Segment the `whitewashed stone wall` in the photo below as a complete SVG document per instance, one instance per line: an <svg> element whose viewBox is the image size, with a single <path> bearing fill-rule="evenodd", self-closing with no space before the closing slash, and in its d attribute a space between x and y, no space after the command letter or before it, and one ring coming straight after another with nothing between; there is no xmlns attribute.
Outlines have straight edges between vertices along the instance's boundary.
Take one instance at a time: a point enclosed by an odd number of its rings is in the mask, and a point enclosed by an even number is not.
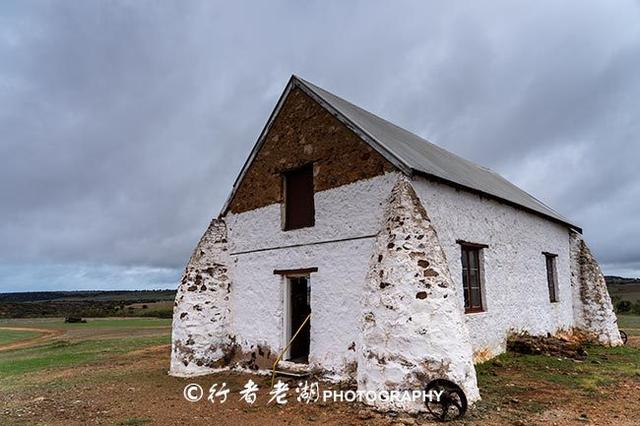
<svg viewBox="0 0 640 426"><path fill-rule="evenodd" d="M477 361L485 360L504 351L507 334L512 331L527 331L535 336L573 328L573 298L570 280L569 236L567 227L487 198L419 177L414 180L414 188L427 209L445 252L452 278L458 288L462 289L461 249L456 240L486 244L490 247L483 250L483 280L485 312L465 315ZM545 256L541 252L557 253L558 303L550 303L547 284ZM463 301L463 296L460 291L457 296Z"/></svg>
<svg viewBox="0 0 640 426"><path fill-rule="evenodd" d="M230 328L231 306L230 302L231 282L229 271L230 259L228 255L225 222L221 220L213 220L197 246L186 268L176 295L172 332L172 346L170 374L178 376L190 376L209 373L214 369L225 365L234 352L234 346Z"/></svg>
<svg viewBox="0 0 640 426"><path fill-rule="evenodd" d="M573 290L575 327L594 335L598 342L605 345L616 346L622 343L617 324L617 320L607 288L605 280L600 268L583 239L578 233L571 232L571 283Z"/></svg>
<svg viewBox="0 0 640 426"><path fill-rule="evenodd" d="M286 231L282 231L281 204L275 204L238 214L228 213L226 220L229 231L229 247L231 253L334 240L346 239L374 234L378 232L382 215L383 204L398 176L397 172L360 181L328 190L315 193L314 199L315 207L315 225L311 227Z"/></svg>
<svg viewBox="0 0 640 426"><path fill-rule="evenodd" d="M397 172L315 193L316 223L315 227L283 232L281 228L281 206L277 204L238 214L230 214L222 221L214 220L198 245L186 269L177 296L174 317L171 374L185 376L208 373L219 367L230 365L257 370L267 370L286 342L285 278L272 272L276 269L319 268L311 276L311 332L310 365L336 380L357 381L359 368L361 386L375 386L387 372L375 372L376 367L366 353L372 353L376 332L361 334L362 307L360 298L367 286L374 285L367 278L378 232L382 229L384 207L394 185L401 177ZM462 385L472 401L478 397L474 371L468 367L466 352L469 340L476 360L483 360L504 351L506 334L512 331L527 331L533 334L544 334L572 328L574 324L574 307L571 283L569 234L566 227L486 198L416 177L411 183L426 210L443 252L437 251L434 238L424 254L432 269L438 272L438 277L427 277L433 291L424 299L417 298L411 287L390 294L391 299L412 296L396 315L404 315L424 304L428 308L411 317L413 324L397 333L418 333L418 342L431 345L423 356L438 354L449 348L452 359L443 363L438 371ZM460 249L456 239L487 244L484 254L484 297L486 312L461 316L470 339L455 318L455 311L463 313ZM543 252L557 253L559 303L549 303ZM596 295L588 300L602 299L598 270L587 249L580 251L585 267L581 273L590 277ZM449 322L456 331L419 325L423 320L432 323ZM387 296L367 294L374 298L367 301L378 310ZM391 268L387 282L401 280L401 269ZM612 327L601 333L616 345ZM454 286L440 287L430 282L440 278ZM410 351L406 340L407 355L413 363L418 354ZM576 320L585 323L583 311L576 310ZM397 331L391 317L382 318ZM437 305L448 298L456 303ZM605 323L611 319L605 311Z"/></svg>
<svg viewBox="0 0 640 426"><path fill-rule="evenodd" d="M398 181L390 195L381 231L376 240L362 299L361 345L358 350L358 389L367 392L420 390L431 380L445 378L461 385L471 403L479 399L472 349L460 299L460 291L451 280L448 264L436 233L425 210L408 180L402 176ZM424 411L424 403L417 402L397 403L377 401L379 408L412 411Z"/></svg>
<svg viewBox="0 0 640 426"><path fill-rule="evenodd" d="M358 333L360 312L359 299L368 269L368 263L373 245L373 238L310 246L236 256L234 290L232 302L235 309L233 322L238 344L243 352L251 352L259 345L265 353L277 354L284 347L286 319L284 310L285 302L285 277L273 274L274 269L290 269L311 266L318 268L318 272L311 273L310 284L311 307L310 332L311 337L309 363L312 369L316 369L336 380L355 380L355 353L359 337Z"/></svg>
<svg viewBox="0 0 640 426"><path fill-rule="evenodd" d="M310 320L311 334L309 363L312 368L320 369L336 380L355 380L356 349L358 345L360 309L359 300L367 273L375 235L379 231L384 204L398 176L395 172L385 175L316 193L315 198L316 219L314 227L283 232L281 228L281 205L273 205L240 214L229 214L226 219L229 231L229 243L234 277L232 297L233 314L232 327L240 353L251 354L259 349L267 359L261 364L266 366L285 345L285 278L272 272L276 269L291 269L317 267L318 271L311 274L310 287L312 316Z"/></svg>

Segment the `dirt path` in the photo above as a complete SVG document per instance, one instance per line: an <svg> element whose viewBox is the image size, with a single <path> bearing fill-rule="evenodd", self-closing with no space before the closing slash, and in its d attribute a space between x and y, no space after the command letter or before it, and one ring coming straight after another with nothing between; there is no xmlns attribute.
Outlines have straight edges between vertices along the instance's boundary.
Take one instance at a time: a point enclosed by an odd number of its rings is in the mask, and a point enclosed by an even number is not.
<svg viewBox="0 0 640 426"><path fill-rule="evenodd" d="M23 378L34 385L23 391L0 397L0 405L6 405L4 413L15 425L76 425L87 424L204 425L208 424L261 426L268 425L364 425L383 426L435 424L428 417L412 418L378 413L358 404L336 403L313 403L309 405L295 401L295 383L290 383L291 391L286 405L268 404L269 377L226 372L188 379L175 378L167 375L170 351L170 345L164 344L113 357L109 363L81 366L31 374ZM638 425L633 409L640 403L640 382L634 376L606 389L608 394L584 395L558 384L545 383L504 368L499 374L510 375L513 381L528 388L530 392L504 402L486 401L483 407L468 414L466 419L454 425L547 425L566 426L590 424ZM213 383L224 383L233 391L225 403L210 403L205 398L198 402L186 402L182 391L188 383L199 383L206 391ZM258 402L252 406L238 400L238 392L250 378L259 385ZM529 398L540 404L539 410L533 412L523 409ZM52 381L66 384L50 393L47 384Z"/></svg>
<svg viewBox="0 0 640 426"><path fill-rule="evenodd" d="M65 330L57 329L40 328L20 327L0 327L0 330L35 332L40 333L40 335L35 337L9 343L4 345L0 345L0 351L10 350L24 348L45 342L50 340L65 333Z"/></svg>
<svg viewBox="0 0 640 426"><path fill-rule="evenodd" d="M0 388L0 424L61 426L90 424L101 425L206 425L213 424L246 426L285 425L385 426L434 424L428 416L412 417L379 413L359 404L339 402L320 402L308 404L296 401L296 381L291 381L287 405L269 403L270 377L228 372L186 379L171 377L167 373L171 348L169 344L154 345L87 363L58 368L45 369L20 375L14 382L5 381L5 388ZM509 425L580 426L584 424L634 426L638 425L636 410L640 405L640 372L635 365L628 365L630 375L622 377L617 373L613 382L600 385L592 391L587 392L562 380L555 382L537 376L519 364L504 363L491 368L482 381L483 400L460 421L452 425ZM0 351L19 345L29 346L52 339L64 333L64 329L47 329L19 327L0 327L11 330L38 331L42 336L0 346ZM239 399L239 392L250 379L259 386L258 401L252 406ZM227 402L209 402L207 398L210 386L223 383L231 390ZM188 402L182 392L189 383L199 384L205 393L200 401ZM640 347L638 328L629 328L629 347ZM608 362L592 354L593 358L577 365L586 367ZM591 377L586 373L569 367L566 375L584 375L585 380ZM553 356L548 362L542 356L539 360L554 369ZM327 389L333 386L322 382L321 389ZM139 333L139 329L127 332Z"/></svg>

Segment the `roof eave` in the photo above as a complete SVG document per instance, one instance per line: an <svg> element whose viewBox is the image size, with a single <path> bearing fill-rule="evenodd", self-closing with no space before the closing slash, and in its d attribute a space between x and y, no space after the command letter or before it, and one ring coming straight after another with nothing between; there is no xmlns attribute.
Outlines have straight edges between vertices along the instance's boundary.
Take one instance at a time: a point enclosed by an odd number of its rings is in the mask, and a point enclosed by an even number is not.
<svg viewBox="0 0 640 426"><path fill-rule="evenodd" d="M408 163L390 151L374 137L353 121L344 113L335 107L301 79L296 76L292 75L277 102L241 170L234 182L231 192L224 204L218 216L220 218L227 214L231 203L237 191L239 185L258 152L264 143L266 136L292 88L297 87L319 104L327 111L357 135L403 173L409 176L418 175L444 183L448 185L487 197L554 222L561 224L582 234L582 228L568 222L487 192L411 167Z"/></svg>
<svg viewBox="0 0 640 426"><path fill-rule="evenodd" d="M583 233L582 228L569 222L560 219L543 213L515 202L509 200L483 191L445 178L416 169L412 169L413 174L427 178L460 189L483 196L489 199L492 199L520 210L522 210L535 215L567 227L581 234Z"/></svg>

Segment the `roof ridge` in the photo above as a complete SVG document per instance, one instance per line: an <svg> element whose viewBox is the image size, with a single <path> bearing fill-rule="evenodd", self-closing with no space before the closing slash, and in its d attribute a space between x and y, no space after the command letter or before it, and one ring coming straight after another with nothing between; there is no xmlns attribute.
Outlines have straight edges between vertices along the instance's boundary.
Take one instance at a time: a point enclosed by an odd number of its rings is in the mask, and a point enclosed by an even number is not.
<svg viewBox="0 0 640 426"><path fill-rule="evenodd" d="M480 192L535 212L562 223L581 232L579 227L572 224L558 212L545 203L512 183L499 173L488 167L478 164L450 151L443 147L430 141L425 138L359 106L294 74L290 78L309 91L350 122L386 151L413 171L426 174L469 189ZM412 162L412 156L401 152L397 149L400 145L408 153L421 154L427 166L420 167L417 162ZM424 152L425 148L430 149L432 156L437 153L441 157L438 164ZM381 134L390 136L386 142L370 128L384 126L382 129L377 129ZM462 170L458 167L454 174L447 166L462 166L467 170ZM482 172L488 174L483 180ZM413 146L409 143L409 139L413 139ZM397 134L390 135L389 129ZM362 122L368 120L375 121L370 123ZM493 176L493 182L487 177ZM396 150L388 145L393 144ZM474 168L482 173L474 172Z"/></svg>
<svg viewBox="0 0 640 426"><path fill-rule="evenodd" d="M328 102L331 102L321 93L317 93L317 89L343 101L353 107L384 122L388 125L392 126L403 132L409 133L414 136L422 140L426 143L441 151L445 154L467 163L474 166L484 169L504 178L501 174L490 168L465 158L429 140L413 131L406 129L379 115L369 111L347 100L303 79L293 73L292 77L299 81ZM337 106L333 105L337 109L341 109Z"/></svg>
<svg viewBox="0 0 640 426"><path fill-rule="evenodd" d="M574 225L552 208L515 185L493 170L466 159L424 138L311 83L296 75L292 74L268 119L233 185L232 191L222 209L220 216L226 213L239 185L264 142L267 133L293 87L298 87L350 129L401 171L410 176L417 174L452 186L479 194L543 217L582 232L578 226Z"/></svg>

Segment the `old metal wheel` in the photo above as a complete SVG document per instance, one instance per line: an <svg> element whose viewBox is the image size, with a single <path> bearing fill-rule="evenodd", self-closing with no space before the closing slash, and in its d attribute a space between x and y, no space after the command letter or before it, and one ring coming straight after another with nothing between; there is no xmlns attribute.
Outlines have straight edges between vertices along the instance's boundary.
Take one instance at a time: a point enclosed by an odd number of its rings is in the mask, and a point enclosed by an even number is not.
<svg viewBox="0 0 640 426"><path fill-rule="evenodd" d="M622 340L624 345L628 344L627 343L628 338L627 333L622 330L619 330L620 336Z"/></svg>
<svg viewBox="0 0 640 426"><path fill-rule="evenodd" d="M457 384L445 379L438 379L430 382L425 389L428 395L434 395L433 400L427 399L425 402L427 409L437 420L444 422L460 418L466 413L468 402L463 390ZM436 400L434 391L438 393L442 392L440 399Z"/></svg>

